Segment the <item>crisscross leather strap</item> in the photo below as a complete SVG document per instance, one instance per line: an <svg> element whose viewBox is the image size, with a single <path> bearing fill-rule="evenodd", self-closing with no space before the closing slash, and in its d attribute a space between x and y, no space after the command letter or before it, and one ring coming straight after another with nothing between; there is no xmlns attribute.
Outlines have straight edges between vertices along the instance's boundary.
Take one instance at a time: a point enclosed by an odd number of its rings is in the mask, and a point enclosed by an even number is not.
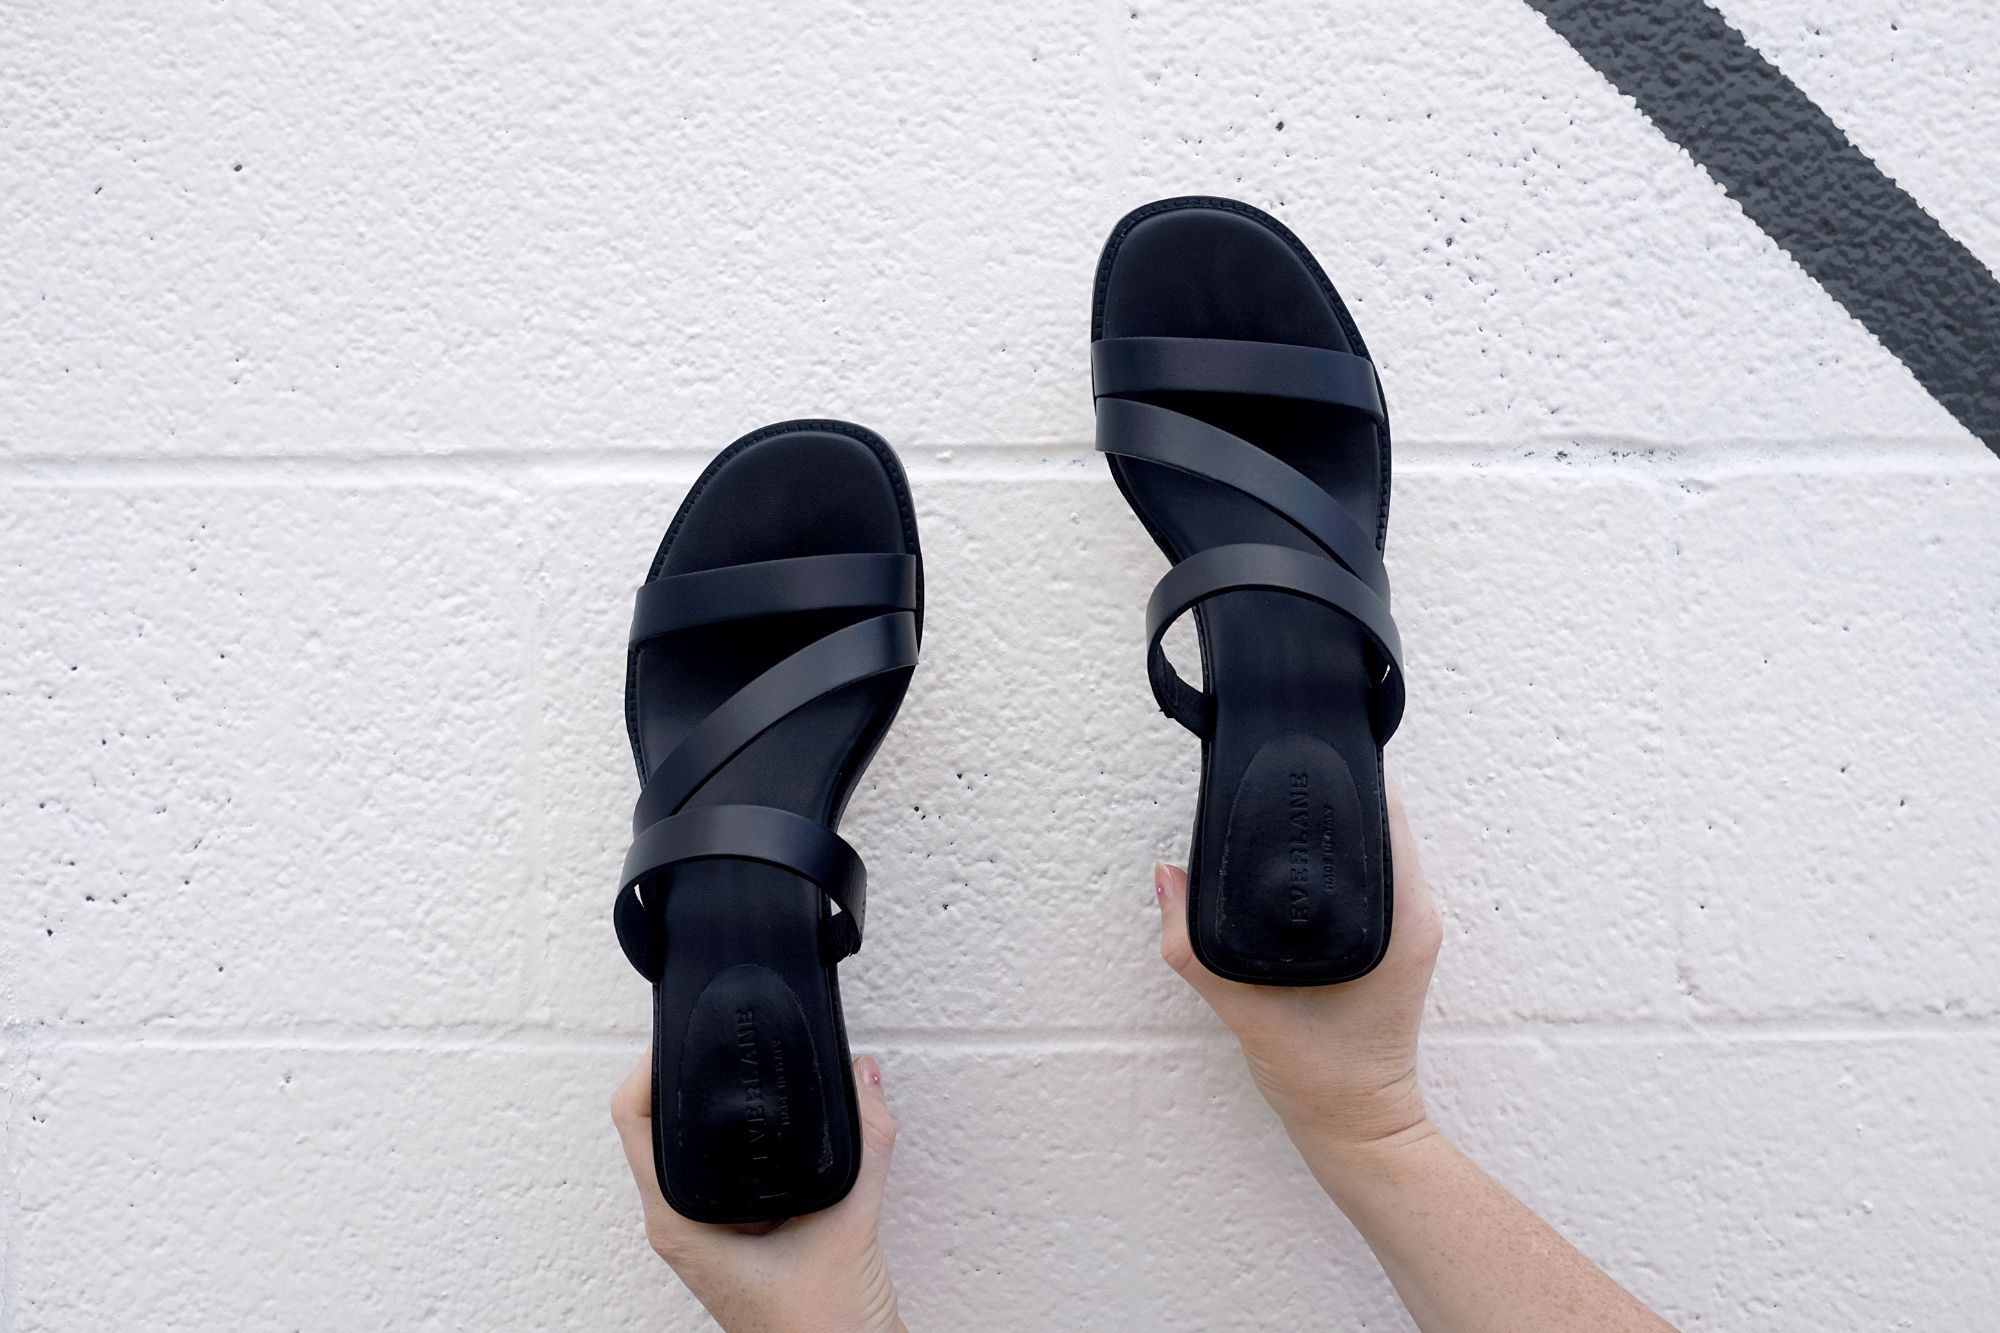
<svg viewBox="0 0 2000 1333"><path fill-rule="evenodd" d="M862 941L865 912L865 867L848 843L822 825L786 810L754 805L721 805L694 808L653 823L634 840L626 859L613 917L620 944L633 966L650 981L658 981L664 958L665 939L660 920L661 895L645 896L644 887L657 873L683 863L711 859L740 859L779 867L809 880L843 910L822 920L821 954L830 964L857 951Z"/></svg>
<svg viewBox="0 0 2000 1333"><path fill-rule="evenodd" d="M899 553L851 553L789 558L660 577L638 589L629 642L634 646L661 635L688 628L771 615L812 611L874 609L915 611L917 604L918 562L915 556Z"/></svg>
<svg viewBox="0 0 2000 1333"><path fill-rule="evenodd" d="M891 671L913 668L918 660L914 613L903 611L862 620L816 640L754 678L689 731L651 771L635 808L633 824L635 836L653 823L675 812L708 778L771 727L800 708L833 691Z"/></svg>
<svg viewBox="0 0 2000 1333"><path fill-rule="evenodd" d="M1094 394L1100 398L1131 393L1174 391L1237 393L1323 403L1353 408L1380 422L1387 421L1375 368L1366 358L1323 348L1228 339L1140 337L1100 339L1092 344Z"/></svg>
<svg viewBox="0 0 2000 1333"><path fill-rule="evenodd" d="M1373 725L1378 744L1386 742L1400 723L1405 697L1400 640L1389 608L1390 584L1374 535L1316 481L1255 444L1185 413L1122 395L1164 392L1201 392L1255 395L1347 407L1385 424L1386 417L1373 364L1362 357L1321 348L1225 339L1179 338L1100 339L1092 345L1098 452L1168 468L1217 483L1258 502L1294 526L1325 555L1270 544L1232 544L1199 551L1179 561L1156 586L1147 610L1149 680L1165 714L1206 738L1214 726L1213 699L1180 678L1163 649L1166 630L1186 611L1211 597L1234 591L1275 591L1315 601L1353 620L1365 633L1380 673L1373 685Z"/></svg>
<svg viewBox="0 0 2000 1333"><path fill-rule="evenodd" d="M1261 544L1236 544L1208 548L1176 564L1157 584L1147 606L1149 680L1162 710L1197 734L1208 736L1213 724L1212 701L1202 692L1184 682L1164 653L1164 637L1171 624L1192 607L1221 593L1249 590L1272 591L1299 596L1328 607L1356 622L1367 635L1382 673L1376 680L1374 729L1378 744L1386 742L1400 724L1405 698L1400 638L1387 605L1367 585L1332 561L1292 548Z"/></svg>
<svg viewBox="0 0 2000 1333"><path fill-rule="evenodd" d="M1098 403L1097 451L1154 463L1222 484L1255 499L1294 525L1385 599L1389 593L1389 579L1373 538L1345 508L1312 479L1249 441L1183 413L1133 400L1106 398Z"/></svg>
<svg viewBox="0 0 2000 1333"><path fill-rule="evenodd" d="M633 813L634 835L613 915L623 949L640 973L657 982L664 957L660 894L648 892L675 865L707 859L743 859L784 868L814 883L842 911L822 919L821 954L831 964L859 949L865 908L865 873L857 855L840 836L811 819L776 808L745 804L680 808L712 776L765 732L807 704L850 685L917 665L915 557L859 554L764 562L654 580L640 595L631 638L635 645L678 629L793 611L898 608L844 626L794 652L748 682L687 732L648 774Z"/></svg>

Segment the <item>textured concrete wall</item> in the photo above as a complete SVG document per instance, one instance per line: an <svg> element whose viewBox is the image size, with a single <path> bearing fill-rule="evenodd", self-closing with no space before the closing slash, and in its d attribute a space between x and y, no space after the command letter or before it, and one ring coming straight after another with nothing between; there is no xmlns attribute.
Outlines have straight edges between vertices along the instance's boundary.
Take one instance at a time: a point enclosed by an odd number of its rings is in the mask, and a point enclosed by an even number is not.
<svg viewBox="0 0 2000 1333"><path fill-rule="evenodd" d="M1368 1254L1302 1174L1216 1027L1156 961L1149 862L1185 849L1196 747L1153 711L1141 677L1139 607L1161 563L1088 452L1087 291L1100 237L1127 207L1168 192L1229 192L1275 210L1318 251L1377 351L1399 431L1391 563L1412 671L1410 720L1391 750L1450 929L1425 1050L1438 1115L1494 1171L1671 1319L1704 1329L1991 1328L2000 1204L2000 921L1993 755L2000 742L2000 467L1883 349L1525 5L1493 0L1233 7L1166 0L978 6L857 5L204 7L134 3L17 8L0 49L0 645L7 756L0 805L0 1329L694 1328L701 1318L647 1251L604 1104L644 1040L644 990L616 952L607 915L633 785L618 706L627 597L685 485L713 449L767 419L830 412L873 424L904 450L920 507L932 584L926 666L848 821L872 868L871 945L845 972L856 1045L880 1053L903 1130L886 1229L912 1321L933 1329L1404 1327ZM1988 94L2000 19L1972 0L1725 0L1728 16L1964 244L2000 264L2000 104Z"/></svg>

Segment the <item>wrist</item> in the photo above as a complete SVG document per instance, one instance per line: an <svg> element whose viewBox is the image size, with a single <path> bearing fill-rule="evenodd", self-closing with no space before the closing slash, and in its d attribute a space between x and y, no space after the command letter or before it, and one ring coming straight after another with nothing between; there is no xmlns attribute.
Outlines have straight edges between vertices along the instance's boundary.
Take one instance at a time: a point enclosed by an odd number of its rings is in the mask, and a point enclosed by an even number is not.
<svg viewBox="0 0 2000 1333"><path fill-rule="evenodd" d="M864 1298L858 1305L836 1300L801 1306L788 1305L786 1309L765 1316L771 1322L755 1324L756 1328L773 1327L795 1333L908 1333L907 1324L902 1320L895 1295L891 1291L885 1304L873 1297Z"/></svg>
<svg viewBox="0 0 2000 1333"><path fill-rule="evenodd" d="M878 1242L873 1242L855 1285L813 1301L796 1327L803 1333L886 1333L909 1333L900 1315L900 1299ZM836 1317L834 1311L844 1312Z"/></svg>
<svg viewBox="0 0 2000 1333"><path fill-rule="evenodd" d="M785 1333L909 1333L900 1315L899 1296L878 1245L872 1241L860 1255L832 1257L833 1263L807 1263L804 1268L814 1276L802 1282L796 1267L749 1283L766 1300L725 1314L714 1305L708 1307L723 1330L781 1330Z"/></svg>
<svg viewBox="0 0 2000 1333"><path fill-rule="evenodd" d="M1415 1070L1410 1070L1361 1092L1320 1093L1292 1092L1288 1095L1266 1087L1265 1095L1299 1149L1334 1157L1418 1137L1417 1131L1431 1123Z"/></svg>
<svg viewBox="0 0 2000 1333"><path fill-rule="evenodd" d="M1351 1204L1367 1196L1398 1193L1405 1190L1439 1151L1452 1151L1449 1141L1419 1104L1414 1115L1383 1121L1379 1132L1356 1134L1352 1126L1317 1123L1287 1124L1288 1133L1317 1180L1343 1211L1352 1211Z"/></svg>

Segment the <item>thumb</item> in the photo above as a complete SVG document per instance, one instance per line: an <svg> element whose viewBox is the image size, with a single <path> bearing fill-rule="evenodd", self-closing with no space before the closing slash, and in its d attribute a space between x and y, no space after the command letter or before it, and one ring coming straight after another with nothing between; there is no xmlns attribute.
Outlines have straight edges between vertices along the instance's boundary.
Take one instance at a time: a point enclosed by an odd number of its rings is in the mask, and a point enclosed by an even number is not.
<svg viewBox="0 0 2000 1333"><path fill-rule="evenodd" d="M872 1214L879 1212L885 1194L897 1131L897 1126L887 1104L880 1065L872 1056L862 1056L852 1063L861 1118L863 1151L857 1180L850 1197L861 1200Z"/></svg>
<svg viewBox="0 0 2000 1333"><path fill-rule="evenodd" d="M1188 877L1185 870L1161 862L1155 866L1154 885L1162 920L1160 950L1163 961L1212 1004L1214 999L1210 989L1220 980L1195 958L1190 939L1188 921Z"/></svg>

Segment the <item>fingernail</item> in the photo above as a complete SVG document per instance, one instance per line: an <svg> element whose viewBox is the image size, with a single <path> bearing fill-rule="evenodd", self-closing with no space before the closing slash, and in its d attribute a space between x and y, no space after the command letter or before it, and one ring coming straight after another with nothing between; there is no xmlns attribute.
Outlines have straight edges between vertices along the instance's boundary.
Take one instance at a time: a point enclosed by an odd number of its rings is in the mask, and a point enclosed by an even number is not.
<svg viewBox="0 0 2000 1333"><path fill-rule="evenodd" d="M1154 885L1157 900L1164 901L1168 886L1166 867L1163 863L1156 863L1154 870Z"/></svg>
<svg viewBox="0 0 2000 1333"><path fill-rule="evenodd" d="M882 1077L879 1065L872 1056L862 1056L861 1061L863 1075L869 1084L878 1087L882 1086Z"/></svg>

